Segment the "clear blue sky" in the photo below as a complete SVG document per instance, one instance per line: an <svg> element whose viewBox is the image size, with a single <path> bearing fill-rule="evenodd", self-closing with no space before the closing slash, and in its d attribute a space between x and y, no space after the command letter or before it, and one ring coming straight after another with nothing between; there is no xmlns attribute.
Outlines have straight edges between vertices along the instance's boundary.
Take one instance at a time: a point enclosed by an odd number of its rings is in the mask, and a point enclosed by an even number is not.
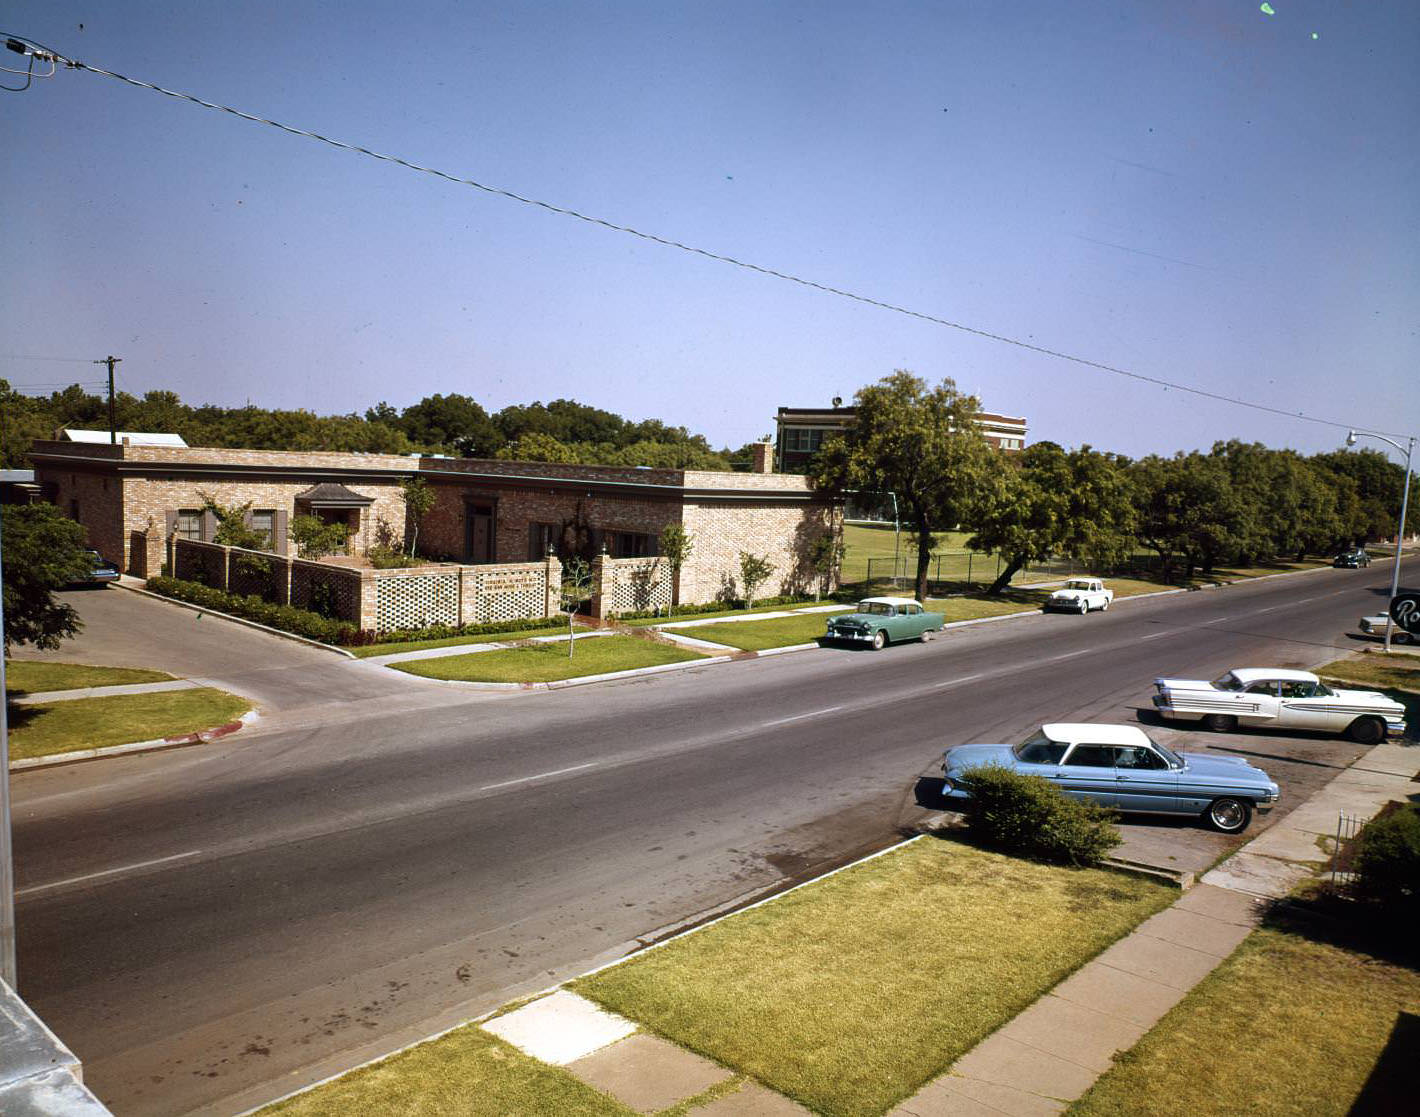
<svg viewBox="0 0 1420 1117"><path fill-rule="evenodd" d="M1271 16L1251 2L670 3L138 3L10 0L0 25L74 58L645 230L936 315L1156 376L1387 432L1420 432L1420 3L1273 0ZM776 406L821 406L899 367L979 393L987 409L1028 416L1032 436L1138 454L1202 447L1231 436L1312 451L1338 446L1345 433L1146 386L684 254L84 73L64 71L0 102L5 208L0 375L20 385L94 376L94 367L13 358L118 356L125 389L174 388L188 401L352 411L456 390L488 407L568 396L636 418L659 417L733 446L770 431Z"/></svg>

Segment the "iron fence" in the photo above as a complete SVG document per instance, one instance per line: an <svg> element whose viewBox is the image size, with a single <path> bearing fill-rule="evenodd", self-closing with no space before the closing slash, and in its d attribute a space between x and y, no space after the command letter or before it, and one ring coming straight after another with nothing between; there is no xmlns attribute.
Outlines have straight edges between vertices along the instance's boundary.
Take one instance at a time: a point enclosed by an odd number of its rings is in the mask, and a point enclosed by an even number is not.
<svg viewBox="0 0 1420 1117"><path fill-rule="evenodd" d="M1355 840L1367 821L1365 818L1339 813L1329 868L1330 880L1333 886L1353 883L1356 875L1351 867Z"/></svg>

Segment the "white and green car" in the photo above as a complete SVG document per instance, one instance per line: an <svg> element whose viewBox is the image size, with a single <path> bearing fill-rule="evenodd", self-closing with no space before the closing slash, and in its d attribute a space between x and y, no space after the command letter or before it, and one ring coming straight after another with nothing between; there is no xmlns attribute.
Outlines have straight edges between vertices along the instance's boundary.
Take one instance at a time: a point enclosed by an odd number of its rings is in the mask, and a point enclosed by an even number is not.
<svg viewBox="0 0 1420 1117"><path fill-rule="evenodd" d="M861 600L855 612L833 616L828 620L825 639L867 645L877 650L890 643L911 640L926 641L945 624L943 614L925 610L917 600L900 597L875 597Z"/></svg>

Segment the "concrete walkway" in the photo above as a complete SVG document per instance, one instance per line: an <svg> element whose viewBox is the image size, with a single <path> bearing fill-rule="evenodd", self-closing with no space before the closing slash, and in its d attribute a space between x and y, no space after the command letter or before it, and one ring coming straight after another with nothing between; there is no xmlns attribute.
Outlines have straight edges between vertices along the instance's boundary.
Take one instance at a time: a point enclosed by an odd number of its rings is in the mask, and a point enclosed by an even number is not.
<svg viewBox="0 0 1420 1117"><path fill-rule="evenodd" d="M88 698L165 692L200 688L204 685L186 678L139 684L125 684L64 690L59 691L30 693L9 699L13 705L27 705Z"/></svg>

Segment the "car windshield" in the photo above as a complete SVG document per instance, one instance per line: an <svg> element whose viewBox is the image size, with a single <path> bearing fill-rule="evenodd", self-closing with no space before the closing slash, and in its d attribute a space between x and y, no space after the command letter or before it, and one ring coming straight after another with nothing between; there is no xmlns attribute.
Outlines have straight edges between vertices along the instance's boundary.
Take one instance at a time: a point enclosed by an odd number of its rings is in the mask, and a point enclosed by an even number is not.
<svg viewBox="0 0 1420 1117"><path fill-rule="evenodd" d="M1228 691L1241 691L1244 685L1231 671L1213 681L1211 685L1216 689Z"/></svg>
<svg viewBox="0 0 1420 1117"><path fill-rule="evenodd" d="M870 601L866 600L860 602L858 610L860 613L883 616L891 616L894 608L889 604L882 602Z"/></svg>
<svg viewBox="0 0 1420 1117"><path fill-rule="evenodd" d="M1185 765L1183 759L1176 753L1151 737L1147 738L1153 747L1167 762L1171 768L1181 768Z"/></svg>
<svg viewBox="0 0 1420 1117"><path fill-rule="evenodd" d="M1018 761L1025 763L1037 763L1054 764L1060 761L1068 747L1068 743L1054 741L1042 731L1038 731L1013 748L1013 754Z"/></svg>
<svg viewBox="0 0 1420 1117"><path fill-rule="evenodd" d="M1091 583L1083 580L1071 580L1066 583L1065 589L1087 590L1091 588Z"/></svg>

